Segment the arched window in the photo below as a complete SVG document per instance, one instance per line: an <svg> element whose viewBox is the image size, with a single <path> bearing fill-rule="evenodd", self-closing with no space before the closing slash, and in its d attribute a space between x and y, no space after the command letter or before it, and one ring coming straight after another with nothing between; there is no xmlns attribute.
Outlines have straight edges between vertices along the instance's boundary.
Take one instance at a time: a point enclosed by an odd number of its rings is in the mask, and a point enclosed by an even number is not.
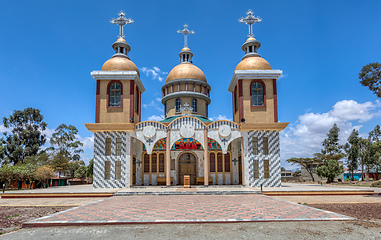
<svg viewBox="0 0 381 240"><path fill-rule="evenodd" d="M262 83L257 81L251 84L251 90L252 102L252 106L264 106L264 88Z"/></svg>
<svg viewBox="0 0 381 240"><path fill-rule="evenodd" d="M192 99L192 112L197 113L198 112L198 108L197 99Z"/></svg>
<svg viewBox="0 0 381 240"><path fill-rule="evenodd" d="M176 99L175 102L175 109L176 113L179 113L181 108L181 99Z"/></svg>
<svg viewBox="0 0 381 240"><path fill-rule="evenodd" d="M121 105L121 84L117 82L113 82L109 87L109 107L120 107Z"/></svg>

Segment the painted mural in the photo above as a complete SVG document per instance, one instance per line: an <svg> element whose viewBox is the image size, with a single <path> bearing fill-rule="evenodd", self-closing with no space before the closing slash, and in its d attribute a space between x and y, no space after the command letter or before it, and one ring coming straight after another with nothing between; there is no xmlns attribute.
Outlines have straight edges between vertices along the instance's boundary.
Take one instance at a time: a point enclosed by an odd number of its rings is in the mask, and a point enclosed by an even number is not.
<svg viewBox="0 0 381 240"><path fill-rule="evenodd" d="M201 144L196 140L192 138L183 138L177 141L176 141L171 150L203 150L203 148ZM164 138L156 142L153 148L153 150L158 151L165 151L166 149L166 139ZM214 140L212 139L208 139L208 150L221 150L221 146ZM145 152L146 150L145 146L144 145L143 148ZM230 145L229 143L228 150L230 150Z"/></svg>

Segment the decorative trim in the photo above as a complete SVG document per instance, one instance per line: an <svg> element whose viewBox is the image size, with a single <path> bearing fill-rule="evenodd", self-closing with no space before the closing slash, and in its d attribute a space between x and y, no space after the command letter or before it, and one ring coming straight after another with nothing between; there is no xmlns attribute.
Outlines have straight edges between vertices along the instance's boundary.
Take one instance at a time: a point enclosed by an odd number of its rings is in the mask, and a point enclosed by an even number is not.
<svg viewBox="0 0 381 240"><path fill-rule="evenodd" d="M97 80L96 91L96 110L95 119L95 123L99 123L100 121L100 82L101 81Z"/></svg>
<svg viewBox="0 0 381 240"><path fill-rule="evenodd" d="M201 93L195 92L179 91L181 92L174 92L169 94L162 98L162 104L163 104L167 101L174 98L186 97L195 98L199 98L205 100L209 105L211 102L210 98L206 95Z"/></svg>
<svg viewBox="0 0 381 240"><path fill-rule="evenodd" d="M241 131L258 130L272 130L281 131L285 129L289 123L290 122L278 122L274 123L240 123L240 129Z"/></svg>
<svg viewBox="0 0 381 240"><path fill-rule="evenodd" d="M85 123L86 128L93 133L101 131L134 131L135 129L135 124L125 123Z"/></svg>
<svg viewBox="0 0 381 240"><path fill-rule="evenodd" d="M162 90L171 85L177 84L180 83L191 83L189 82L196 84L206 87L209 89L211 89L210 85L206 82L200 80L189 78L180 78L182 79L178 79L172 80L166 83L162 86Z"/></svg>
<svg viewBox="0 0 381 240"><path fill-rule="evenodd" d="M145 90L145 89L141 80L138 73L135 71L92 71L91 74L95 80L111 80L109 79L116 80L134 80L140 91L142 94Z"/></svg>
<svg viewBox="0 0 381 240"><path fill-rule="evenodd" d="M135 89L135 84L134 80L131 80L130 83L130 117L129 122L132 123L131 117L132 118L134 118L135 108L135 101L134 97Z"/></svg>
<svg viewBox="0 0 381 240"><path fill-rule="evenodd" d="M107 88L107 109L123 109L123 85L121 81L117 80L112 80L108 83ZM110 87L112 83L119 83L121 86L120 104L120 106L109 106L109 97ZM100 82L98 79L97 82Z"/></svg>
<svg viewBox="0 0 381 240"><path fill-rule="evenodd" d="M266 87L265 83L261 80L260 79L257 79L253 80L250 84L250 104L251 108L259 109L266 108ZM253 83L256 83L254 82L258 82L262 84L263 90L263 100L264 104L260 106L253 106L252 99L252 87Z"/></svg>
<svg viewBox="0 0 381 240"><path fill-rule="evenodd" d="M278 112L277 97L277 88L276 79L273 79L273 91L274 107L274 122L278 122Z"/></svg>
<svg viewBox="0 0 381 240"><path fill-rule="evenodd" d="M277 79L282 75L282 71L280 70L235 70L231 81L228 88L229 93L234 91L234 87L236 86L238 81L244 79Z"/></svg>
<svg viewBox="0 0 381 240"><path fill-rule="evenodd" d="M239 107L238 105L239 109L239 117L238 122L241 122L241 119L244 118L243 107L243 93L242 84L242 80L240 80L242 79L238 80L238 91Z"/></svg>

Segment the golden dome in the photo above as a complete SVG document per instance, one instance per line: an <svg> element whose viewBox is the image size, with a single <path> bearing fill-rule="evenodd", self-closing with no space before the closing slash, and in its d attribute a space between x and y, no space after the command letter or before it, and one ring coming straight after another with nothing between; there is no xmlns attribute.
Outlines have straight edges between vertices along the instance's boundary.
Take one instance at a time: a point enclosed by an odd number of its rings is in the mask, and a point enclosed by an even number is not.
<svg viewBox="0 0 381 240"><path fill-rule="evenodd" d="M184 47L181 51L181 52L185 51L189 51L191 50L187 47Z"/></svg>
<svg viewBox="0 0 381 240"><path fill-rule="evenodd" d="M253 57L248 57L244 59L239 63L235 69L236 70L270 70L272 69L269 63L264 59L260 57L252 56Z"/></svg>
<svg viewBox="0 0 381 240"><path fill-rule="evenodd" d="M246 42L251 41L255 41L256 39L252 37L249 37L246 41Z"/></svg>
<svg viewBox="0 0 381 240"><path fill-rule="evenodd" d="M186 78L190 78L197 79L202 81L207 82L206 78L204 74L201 69L194 65L190 63L181 63L173 68L168 75L166 81L166 83L172 80L177 79Z"/></svg>
<svg viewBox="0 0 381 240"><path fill-rule="evenodd" d="M101 70L104 71L136 71L140 76L138 68L136 66L132 61L125 57L116 56L106 61L103 65Z"/></svg>
<svg viewBox="0 0 381 240"><path fill-rule="evenodd" d="M120 37L120 38L117 39L117 43L119 41L122 41L126 43L126 40L125 39Z"/></svg>

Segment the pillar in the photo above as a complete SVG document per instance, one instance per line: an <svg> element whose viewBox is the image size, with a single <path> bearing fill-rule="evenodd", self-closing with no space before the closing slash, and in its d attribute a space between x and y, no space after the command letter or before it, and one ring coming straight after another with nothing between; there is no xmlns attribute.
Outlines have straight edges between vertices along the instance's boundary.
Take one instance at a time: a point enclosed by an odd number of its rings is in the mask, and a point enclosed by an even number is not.
<svg viewBox="0 0 381 240"><path fill-rule="evenodd" d="M130 182L129 186L132 186L133 180L133 173L132 175L133 169L132 170L133 166L133 139L134 138L130 137L130 149L129 147L130 155L130 169L129 167L130 175Z"/></svg>
<svg viewBox="0 0 381 240"><path fill-rule="evenodd" d="M208 149L208 133L207 129L204 129L204 185L207 186L208 186L209 182L209 166Z"/></svg>
<svg viewBox="0 0 381 240"><path fill-rule="evenodd" d="M167 129L166 146L166 162L165 166L166 166L165 172L166 178L166 186L170 186L171 184L171 164L170 166L171 162L170 149L171 148L170 143L170 131L171 130Z"/></svg>
<svg viewBox="0 0 381 240"><path fill-rule="evenodd" d="M245 160L244 145L244 140L242 137L241 142L241 156L242 170L241 168L242 174L242 185L245 186L245 163L244 158Z"/></svg>

